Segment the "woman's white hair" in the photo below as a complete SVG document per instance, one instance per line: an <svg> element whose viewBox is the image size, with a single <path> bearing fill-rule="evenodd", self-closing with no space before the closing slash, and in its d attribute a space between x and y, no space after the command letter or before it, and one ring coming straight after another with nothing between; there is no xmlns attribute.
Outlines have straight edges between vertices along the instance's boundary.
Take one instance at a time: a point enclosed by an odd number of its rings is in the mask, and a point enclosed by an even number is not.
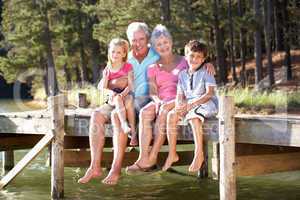
<svg viewBox="0 0 300 200"><path fill-rule="evenodd" d="M149 29L146 23L140 22L132 22L132 23L128 25L127 31L126 34L127 32L127 37L130 43L131 43L131 40L132 42L134 32L140 31L140 30L144 31L147 37L148 40L150 36L150 34Z"/></svg>
<svg viewBox="0 0 300 200"><path fill-rule="evenodd" d="M161 36L162 36L166 37L172 41L172 37L170 33L166 27L167 26L161 25L163 24L158 24L153 30L151 36L150 41L152 45L153 46L154 46L157 39Z"/></svg>

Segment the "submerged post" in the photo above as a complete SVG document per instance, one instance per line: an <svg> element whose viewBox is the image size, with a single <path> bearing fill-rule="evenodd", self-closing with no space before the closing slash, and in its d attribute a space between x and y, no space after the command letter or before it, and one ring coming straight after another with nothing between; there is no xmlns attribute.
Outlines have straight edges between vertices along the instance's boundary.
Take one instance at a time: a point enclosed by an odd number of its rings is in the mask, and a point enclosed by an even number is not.
<svg viewBox="0 0 300 200"><path fill-rule="evenodd" d="M14 151L12 150L8 150L3 152L2 153L2 166L3 164L2 169L3 169L2 174L4 174L8 171L12 169L14 166Z"/></svg>
<svg viewBox="0 0 300 200"><path fill-rule="evenodd" d="M51 167L51 195L52 199L58 199L63 198L64 194L64 153L63 155L64 149L64 95L58 95L54 96L48 98L48 108L50 113L52 126L51 130L54 136L52 141L52 145L51 160L52 158Z"/></svg>
<svg viewBox="0 0 300 200"><path fill-rule="evenodd" d="M219 133L220 155L220 179L219 186L220 200L236 200L236 181L235 158L235 132L234 109L234 102L233 97L227 96L222 96L221 98L219 112Z"/></svg>

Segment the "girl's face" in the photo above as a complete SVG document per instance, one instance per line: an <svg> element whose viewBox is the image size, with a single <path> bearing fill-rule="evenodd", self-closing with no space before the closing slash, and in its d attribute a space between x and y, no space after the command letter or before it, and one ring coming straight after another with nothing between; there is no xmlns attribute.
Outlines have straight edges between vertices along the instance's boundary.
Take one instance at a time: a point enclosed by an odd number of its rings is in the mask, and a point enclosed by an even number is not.
<svg viewBox="0 0 300 200"><path fill-rule="evenodd" d="M186 57L186 59L190 68L192 69L196 69L204 62L205 58L203 54L204 53L197 52L193 52L189 50L188 51L185 57Z"/></svg>
<svg viewBox="0 0 300 200"><path fill-rule="evenodd" d="M155 49L160 56L163 57L163 56L171 54L172 50L172 42L169 38L162 35L160 37L156 39L154 46Z"/></svg>
<svg viewBox="0 0 300 200"><path fill-rule="evenodd" d="M109 51L109 55L112 63L122 63L124 58L126 57L126 53L123 47L121 46L115 45L111 47Z"/></svg>

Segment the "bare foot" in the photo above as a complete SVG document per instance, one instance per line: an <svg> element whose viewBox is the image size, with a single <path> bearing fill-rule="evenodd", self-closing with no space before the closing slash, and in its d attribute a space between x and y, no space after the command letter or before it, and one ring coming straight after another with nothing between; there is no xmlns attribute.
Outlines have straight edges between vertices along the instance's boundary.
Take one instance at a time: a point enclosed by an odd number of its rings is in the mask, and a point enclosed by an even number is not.
<svg viewBox="0 0 300 200"><path fill-rule="evenodd" d="M163 171L167 171L172 165L174 163L178 161L179 159L179 157L177 153L173 155L171 155L169 154L162 169Z"/></svg>
<svg viewBox="0 0 300 200"><path fill-rule="evenodd" d="M201 168L202 164L204 161L203 155L200 153L201 154L197 154L199 153L195 154L194 158L190 166L189 167L189 172L195 172L199 170Z"/></svg>
<svg viewBox="0 0 300 200"><path fill-rule="evenodd" d="M102 174L102 170L100 169L96 169L88 168L84 176L78 180L78 183L84 184L90 181L91 179L100 177Z"/></svg>
<svg viewBox="0 0 300 200"><path fill-rule="evenodd" d="M110 171L106 178L102 180L102 183L108 185L116 185L118 181L120 176L120 172L114 170L110 170Z"/></svg>
<svg viewBox="0 0 300 200"><path fill-rule="evenodd" d="M130 146L138 146L138 141L136 136L132 136L130 142Z"/></svg>

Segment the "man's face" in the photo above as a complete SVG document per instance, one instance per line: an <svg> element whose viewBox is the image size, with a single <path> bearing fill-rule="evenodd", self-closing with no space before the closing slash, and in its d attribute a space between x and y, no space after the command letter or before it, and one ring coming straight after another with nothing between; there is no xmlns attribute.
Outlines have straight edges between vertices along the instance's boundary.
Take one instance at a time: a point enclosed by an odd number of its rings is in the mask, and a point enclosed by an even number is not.
<svg viewBox="0 0 300 200"><path fill-rule="evenodd" d="M132 50L134 54L138 56L141 55L145 55L148 50L148 39L144 31L143 30L139 30L133 33L133 37L131 41L130 41L132 46Z"/></svg>
<svg viewBox="0 0 300 200"><path fill-rule="evenodd" d="M204 53L195 52L191 52L193 51L188 50L186 57L186 59L190 68L194 69L198 69L196 68L198 67L204 62L205 58L203 54Z"/></svg>

